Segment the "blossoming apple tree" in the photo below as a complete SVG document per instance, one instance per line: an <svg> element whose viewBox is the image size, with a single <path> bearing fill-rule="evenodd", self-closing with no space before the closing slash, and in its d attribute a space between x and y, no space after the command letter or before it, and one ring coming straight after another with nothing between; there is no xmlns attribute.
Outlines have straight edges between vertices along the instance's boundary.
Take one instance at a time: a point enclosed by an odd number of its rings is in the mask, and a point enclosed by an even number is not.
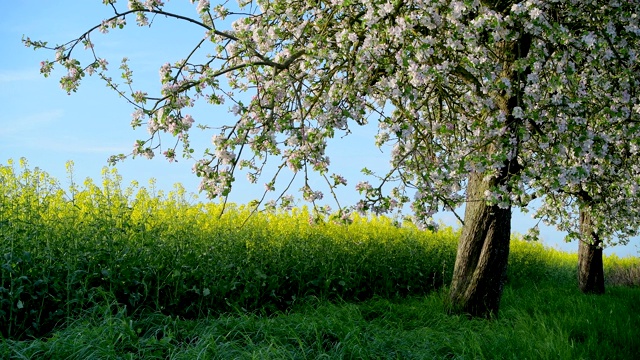
<svg viewBox="0 0 640 360"><path fill-rule="evenodd" d="M331 173L326 151L327 140L373 120L380 126L375 144L392 146L389 172L356 186L363 199L354 207L362 211L387 212L410 205L417 223L429 226L433 213L467 204L450 293L451 310L478 316L490 316L498 311L507 264L512 206L525 208L534 197L543 202L534 215L577 238L593 253L614 239L623 242L636 233L639 220L640 147L639 62L639 2L624 0L599 1L415 0L241 0L238 7L195 0L194 16L175 13L161 0L130 0L125 4L104 0L112 15L69 42L55 46L25 38L26 46L55 50L55 59L43 61L41 72L47 77L57 65L67 70L60 80L63 90L75 92L84 76L97 74L134 106L132 126L147 124L151 137L137 141L132 154L152 157L158 152L172 161L181 150L175 147L160 152L157 134L168 133L178 138L187 157L196 153L188 137L195 121L189 110L198 100L216 104L227 103L236 119L232 124L199 124L214 130L213 149L199 155L193 171L201 178L201 189L212 198L228 196L237 170L247 171L250 182L260 181L266 163L275 161L276 177L287 169L305 177L302 198L314 202L324 195L305 180L313 170L328 182L330 191L347 183L341 175ZM120 64L124 86L108 76L108 63L94 46L92 37L135 21L139 26L149 26L150 16L171 18L202 28L204 36L195 48L180 61L160 66L161 88L156 96L133 88L132 73L125 58ZM268 191L288 190L276 188L276 178L266 179ZM199 52L207 53L206 61L195 61ZM250 100L240 100L243 93L251 94Z"/></svg>

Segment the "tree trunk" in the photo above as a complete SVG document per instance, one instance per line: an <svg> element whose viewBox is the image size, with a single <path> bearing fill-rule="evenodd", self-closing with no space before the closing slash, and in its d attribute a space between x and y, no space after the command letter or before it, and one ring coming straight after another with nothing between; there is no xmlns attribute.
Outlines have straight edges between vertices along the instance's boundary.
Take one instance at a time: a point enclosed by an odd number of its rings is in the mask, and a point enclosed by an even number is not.
<svg viewBox="0 0 640 360"><path fill-rule="evenodd" d="M604 294L605 292L604 279L602 242L596 232L593 232L591 215L589 206L580 209L580 226L581 238L579 242L579 247L578 254L579 258L578 277L579 288L583 293Z"/></svg>
<svg viewBox="0 0 640 360"><path fill-rule="evenodd" d="M483 174L470 174L467 190L467 200L463 230L458 246L453 278L450 291L450 310L455 313L465 313L475 317L483 317L487 318L497 315L505 280L509 252L511 208L502 209L497 206L488 206L484 200L484 193L494 184L483 180Z"/></svg>
<svg viewBox="0 0 640 360"><path fill-rule="evenodd" d="M475 317L490 317L497 316L506 276L510 244L511 207L503 208L487 205L484 192L497 185L506 185L511 177L522 170L516 155L510 160L506 161L498 176L485 182L483 173L471 173L467 185L467 198L463 230L458 246L452 282L449 297L451 311L455 313L465 313ZM496 54L496 61L502 62L500 77L509 79L514 84L520 84L530 70L523 71L514 66L517 60L526 57L531 47L532 36L522 29L522 35L520 39L510 42L498 42L492 50ZM482 150L489 156L500 147L497 142L510 143L512 139L519 138L519 127L523 126L522 120L514 118L513 111L519 105L523 87L514 85L514 93L508 97L507 92L493 94L494 103L507 117L505 124L507 131L502 137ZM512 2L497 1L486 1L485 5L499 12L507 10ZM519 145L511 145L517 154Z"/></svg>

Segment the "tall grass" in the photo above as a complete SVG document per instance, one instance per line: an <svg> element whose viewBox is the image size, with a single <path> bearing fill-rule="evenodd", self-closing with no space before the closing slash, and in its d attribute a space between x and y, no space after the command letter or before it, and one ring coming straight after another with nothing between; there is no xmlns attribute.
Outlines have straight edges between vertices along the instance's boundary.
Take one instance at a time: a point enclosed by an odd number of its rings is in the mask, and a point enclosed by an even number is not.
<svg viewBox="0 0 640 360"><path fill-rule="evenodd" d="M507 286L500 318L489 321L446 315L443 305L444 290L436 291L426 296L390 299L376 298L357 303L316 301L298 305L295 310L267 317L248 313L225 314L194 320L187 320L157 313L137 318L126 314L123 308L115 305L96 307L49 338L26 341L0 341L0 358L65 359L551 359L635 359L640 351L637 323L640 319L638 304L639 289L614 288L605 296L586 296L573 289L546 285L515 290Z"/></svg>
<svg viewBox="0 0 640 360"><path fill-rule="evenodd" d="M156 191L152 181L147 189L134 183L124 188L116 170L104 170L100 186L89 180L77 185L70 163L66 188L42 171L29 168L23 159L0 167L0 250L1 258L0 315L0 358L154 358L191 359L268 358L279 359L354 358L372 359L485 358L627 358L640 352L638 325L640 318L637 258L604 258L609 287L605 296L584 296L577 291L576 274L577 257L522 240L512 240L507 284L499 319L488 322L447 315L442 306L447 284L451 279L458 233L448 227L436 233L422 231L410 226L398 227L386 217L355 217L351 225L309 222L310 214L305 208L286 212L257 213L250 217L248 208L232 205L221 215L221 205L194 202L178 184L171 192Z"/></svg>

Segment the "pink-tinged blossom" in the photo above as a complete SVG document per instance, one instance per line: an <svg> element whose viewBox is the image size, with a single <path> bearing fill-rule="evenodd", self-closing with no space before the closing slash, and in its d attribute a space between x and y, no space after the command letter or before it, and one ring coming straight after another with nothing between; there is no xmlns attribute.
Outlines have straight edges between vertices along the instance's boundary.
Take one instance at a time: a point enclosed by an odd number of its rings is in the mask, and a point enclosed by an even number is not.
<svg viewBox="0 0 640 360"><path fill-rule="evenodd" d="M457 19L461 17L463 13L466 9L466 7L464 3L459 1L454 1L450 4L452 11L452 15L454 19Z"/></svg>
<svg viewBox="0 0 640 360"><path fill-rule="evenodd" d="M97 61L101 70L105 71L109 70L107 68L108 63L109 64L107 60L103 58L98 58Z"/></svg>
<svg viewBox="0 0 640 360"><path fill-rule="evenodd" d="M372 188L372 187L368 182L364 181L360 181L355 187L356 190L362 193L363 191L365 192L373 189Z"/></svg>
<svg viewBox="0 0 640 360"><path fill-rule="evenodd" d="M138 26L148 26L149 24L148 18L147 17L145 13L141 12L137 12L136 15L136 22Z"/></svg>
<svg viewBox="0 0 640 360"><path fill-rule="evenodd" d="M171 149L164 151L163 154L167 159L170 162L174 162L175 160L176 153L175 152L173 149Z"/></svg>
<svg viewBox="0 0 640 360"><path fill-rule="evenodd" d="M303 187L305 188L301 189L303 193L303 197L305 201L312 202L318 200L322 200L323 198L323 193L320 191L313 191L311 188L307 187Z"/></svg>
<svg viewBox="0 0 640 360"><path fill-rule="evenodd" d="M128 9L131 10L138 9L142 6L139 0L128 0Z"/></svg>
<svg viewBox="0 0 640 360"><path fill-rule="evenodd" d="M209 10L210 6L209 0L198 0L198 4L196 8L196 11L201 14Z"/></svg>
<svg viewBox="0 0 640 360"><path fill-rule="evenodd" d="M159 71L160 79L163 80L171 76L171 65L168 63L164 63L166 64L162 65Z"/></svg>
<svg viewBox="0 0 640 360"><path fill-rule="evenodd" d="M253 184L257 182L258 178L258 176L254 173L247 173L246 176L248 181Z"/></svg>
<svg viewBox="0 0 640 360"><path fill-rule="evenodd" d="M39 64L41 65L40 71L46 78L50 74L53 68L53 63L49 61L43 61Z"/></svg>
<svg viewBox="0 0 640 360"><path fill-rule="evenodd" d="M522 119L524 116L524 112L522 108L518 106L516 108L515 106L513 110L512 111L512 115L517 119Z"/></svg>
<svg viewBox="0 0 640 360"><path fill-rule="evenodd" d="M379 13L379 14L382 18L383 17L392 12L394 7L392 3L391 2L387 2L380 8Z"/></svg>
<svg viewBox="0 0 640 360"><path fill-rule="evenodd" d="M103 20L103 21L99 27L99 32L104 33L102 34L107 34L109 31L109 23L105 20Z"/></svg>
<svg viewBox="0 0 640 360"><path fill-rule="evenodd" d="M542 11L538 8L536 7L532 7L534 8L529 9L529 15L533 20L537 19L542 15Z"/></svg>
<svg viewBox="0 0 640 360"><path fill-rule="evenodd" d="M226 165L230 165L234 161L236 156L235 154L224 149L216 149L215 155L218 160L223 164Z"/></svg>
<svg viewBox="0 0 640 360"><path fill-rule="evenodd" d="M347 180L342 176L337 174L333 174L331 177L334 181L334 186L343 185L347 185Z"/></svg>
<svg viewBox="0 0 640 360"><path fill-rule="evenodd" d="M191 128L194 122L194 120L191 115L188 115L188 114L182 119L182 123L185 127L187 129Z"/></svg>
<svg viewBox="0 0 640 360"><path fill-rule="evenodd" d="M63 60L65 56L65 48L63 47L61 47L57 49L55 55L55 61L59 62Z"/></svg>
<svg viewBox="0 0 640 360"><path fill-rule="evenodd" d="M154 10L154 8L159 8L163 6L165 6L164 5L163 1L159 0L146 0L143 6L148 10Z"/></svg>
<svg viewBox="0 0 640 360"><path fill-rule="evenodd" d="M591 32L589 34L585 35L582 39L582 40L587 47L588 48L592 48L594 45L596 41L596 39L595 35Z"/></svg>
<svg viewBox="0 0 640 360"><path fill-rule="evenodd" d="M142 91L135 91L132 95L133 100L138 103L142 103L146 102L147 93Z"/></svg>
<svg viewBox="0 0 640 360"><path fill-rule="evenodd" d="M131 126L135 128L141 125L142 124L142 120L145 118L145 114L143 110L139 108L132 113L132 117Z"/></svg>

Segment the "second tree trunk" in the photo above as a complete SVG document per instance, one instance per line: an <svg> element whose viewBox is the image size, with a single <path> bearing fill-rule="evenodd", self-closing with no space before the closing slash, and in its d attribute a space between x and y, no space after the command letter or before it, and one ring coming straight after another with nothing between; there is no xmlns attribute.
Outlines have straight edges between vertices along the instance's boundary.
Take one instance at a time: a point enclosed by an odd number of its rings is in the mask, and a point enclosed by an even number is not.
<svg viewBox="0 0 640 360"><path fill-rule="evenodd" d="M587 206L580 210L580 226L581 238L579 242L578 256L579 258L578 277L579 287L583 293L589 293L602 294L605 292L604 279L602 242L596 232L594 231L591 217L590 208Z"/></svg>

